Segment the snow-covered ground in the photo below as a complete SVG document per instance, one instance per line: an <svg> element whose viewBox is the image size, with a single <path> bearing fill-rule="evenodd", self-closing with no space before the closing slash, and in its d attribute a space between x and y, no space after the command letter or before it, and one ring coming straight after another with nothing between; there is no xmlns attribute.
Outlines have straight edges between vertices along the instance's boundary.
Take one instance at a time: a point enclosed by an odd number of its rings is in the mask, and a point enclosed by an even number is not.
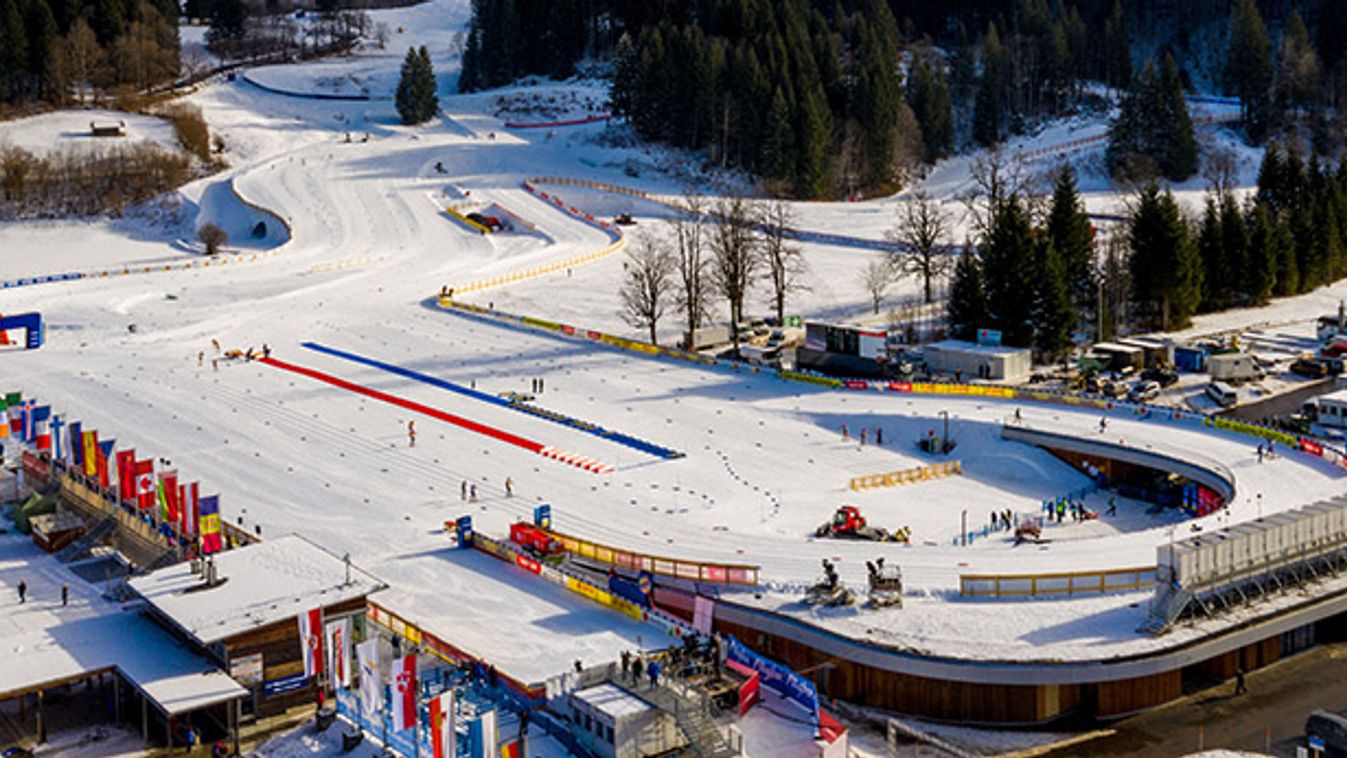
<svg viewBox="0 0 1347 758"><path fill-rule="evenodd" d="M242 79L212 83L190 97L225 141L230 170L182 189L188 225L223 221L233 237L270 213L289 222L294 232L249 243L276 254L236 265L55 284L0 292L0 313L41 310L48 322L48 344L37 352L4 354L6 381L143 454L172 457L182 474L223 495L225 517L270 535L298 532L388 581L388 598L412 620L486 656L515 656L501 669L529 678L654 641L616 614L555 597L547 586L483 557L447 551L443 521L472 512L480 528L497 535L540 502L551 502L559 530L660 555L760 564L770 590L754 602L901 648L988 659L1108 657L1174 644L1208 629L1200 626L1156 641L1136 633L1146 595L998 602L957 598L959 573L1088 570L1149 564L1175 524L1139 503L1120 499L1118 517L1049 527L1050 544L1015 548L1003 537L954 546L963 510L976 528L992 510L1038 511L1040 502L1087 485L1086 477L1044 451L999 439L1000 427L1019 406L1026 422L1097 435L1098 412L971 399L839 393L748 374L653 359L469 319L430 306L439 288L563 261L608 245L610 237L524 192L520 182L533 175L567 176L678 195L686 173L665 173L677 156L647 146L613 147L617 125L510 131L501 119L522 117L499 93L453 96L457 62L453 38L468 16L466 0L432 0L426 4L371 14L394 32L388 49L337 61L251 71L260 83L298 93L369 90L369 102L321 101L268 93ZM1111 417L1108 436L1130 445L1198 451L1232 469L1241 498L1205 526L1244 520L1341 492L1342 472L1297 454L1259 465L1250 438L1118 412ZM117 225L0 226L5 262L29 274L93 268L114 260L173 258L180 229L154 236ZM482 305L633 335L617 314L622 254L469 296ZM614 474L594 474L411 411L261 363L211 363L213 338L230 348L270 346L275 357L611 465ZM688 453L665 461L564 426L303 347L310 340L488 392L527 391L534 377L546 380L538 405ZM820 558L837 560L844 582L860 584L864 561L882 555L902 567L909 594L902 610L817 613L799 608L799 587L815 579ZM805 243L809 290L792 298L788 312L841 318L863 315L869 303L858 278L875 251ZM407 44L431 44L441 83L442 117L421 127L401 127L388 97ZM948 412L965 474L903 488L856 493L846 488L851 477L931 463L912 443L939 424ZM793 205L800 228L880 240L893 224L897 199ZM835 542L812 538L813 529L843 503L855 503L876 525L913 528L912 546ZM595 215L635 214L629 235L662 234L663 206L585 189L546 187ZM466 200L502 206L538 225L538 233L479 236L444 213L445 204ZM956 216L971 160L963 156L937 165L926 183ZM511 91L586 110L594 83L544 83ZM1234 326L1325 310L1322 298L1221 316ZM1066 123L1011 146L1023 152L1089 132L1085 124ZM859 429L884 430L885 446L857 444ZM915 294L915 281L896 286L886 309ZM1104 195L1093 174L1082 170L1085 190ZM478 487L479 502L462 502L464 483ZM420 435L409 448L405 425L414 418ZM1094 493L1086 503L1100 511L1107 497Z"/></svg>
<svg viewBox="0 0 1347 758"><path fill-rule="evenodd" d="M72 109L51 112L10 121L0 121L0 148L11 146L39 155L68 150L77 151L100 149L147 142L175 151L179 149L173 126L169 121L153 116L103 109ZM124 122L126 135L121 137L92 137L90 126L91 122L104 123Z"/></svg>

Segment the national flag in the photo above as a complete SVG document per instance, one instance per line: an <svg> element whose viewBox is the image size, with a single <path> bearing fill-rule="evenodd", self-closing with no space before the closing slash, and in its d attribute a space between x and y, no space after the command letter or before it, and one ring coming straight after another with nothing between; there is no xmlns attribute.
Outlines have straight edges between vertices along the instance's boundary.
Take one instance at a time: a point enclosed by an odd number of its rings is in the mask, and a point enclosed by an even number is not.
<svg viewBox="0 0 1347 758"><path fill-rule="evenodd" d="M134 478L133 474L135 458L135 449L117 451L115 461L118 478L118 496L120 500L125 501L130 499L134 491Z"/></svg>
<svg viewBox="0 0 1347 758"><path fill-rule="evenodd" d="M197 498L198 494L198 483L194 482L189 486L184 484L179 486L179 496L181 519L181 532L184 537L193 538L199 533L199 518Z"/></svg>
<svg viewBox="0 0 1347 758"><path fill-rule="evenodd" d="M202 553L207 554L218 552L223 548L220 523L218 495L203 497L198 499L194 489L192 499L197 504L199 532L201 536Z"/></svg>
<svg viewBox="0 0 1347 758"><path fill-rule="evenodd" d="M34 417L33 412L36 407L36 400L31 399L24 402L21 407L20 424L20 436L23 442L30 444L33 442L35 436L34 427Z"/></svg>
<svg viewBox="0 0 1347 758"><path fill-rule="evenodd" d="M93 477L98 475L98 457L99 447L97 434L96 430L83 431L83 451L84 473L87 477Z"/></svg>
<svg viewBox="0 0 1347 758"><path fill-rule="evenodd" d="M414 729L417 723L416 693L417 689L416 674L416 654L410 654L394 660L392 674L392 691L393 729L400 731Z"/></svg>
<svg viewBox="0 0 1347 758"><path fill-rule="evenodd" d="M456 736L454 728L454 692L451 688L429 702L433 758L456 758Z"/></svg>
<svg viewBox="0 0 1347 758"><path fill-rule="evenodd" d="M16 435L21 434L22 428L22 418L23 402L21 393L17 392L12 392L6 394L6 406L10 432Z"/></svg>
<svg viewBox="0 0 1347 758"><path fill-rule="evenodd" d="M154 506L154 482L153 459L135 461L133 465L133 492L136 498L139 509L146 510Z"/></svg>
<svg viewBox="0 0 1347 758"><path fill-rule="evenodd" d="M380 640L376 637L367 640L356 646L356 656L359 668L359 687L362 714L367 718L372 719L382 713L384 691L380 668Z"/></svg>
<svg viewBox="0 0 1347 758"><path fill-rule="evenodd" d="M179 521L179 508L177 478L177 471L160 472L157 487L157 494L161 511L162 520L167 524L177 526Z"/></svg>
<svg viewBox="0 0 1347 758"><path fill-rule="evenodd" d="M51 421L52 435L52 455L54 460L64 462L64 453L68 450L69 446L63 438L63 432L65 427L65 423L62 418L58 415L53 414Z"/></svg>
<svg viewBox="0 0 1347 758"><path fill-rule="evenodd" d="M10 434L10 430L8 416L9 400L8 402L9 395L5 394L0 394L0 439L6 439Z"/></svg>
<svg viewBox="0 0 1347 758"><path fill-rule="evenodd" d="M520 743L516 741L501 746L500 751L501 758L526 758L521 753Z"/></svg>
<svg viewBox="0 0 1347 758"><path fill-rule="evenodd" d="M350 616L326 623L325 630L324 651L326 658L325 663L329 678L334 687L350 688L351 679L350 641L351 627Z"/></svg>
<svg viewBox="0 0 1347 758"><path fill-rule="evenodd" d="M300 613L298 617L299 637L304 667L304 673L306 677L315 677L323 672L323 654L321 608L315 608L308 611Z"/></svg>
<svg viewBox="0 0 1347 758"><path fill-rule="evenodd" d="M77 472L83 472L84 458L83 434L80 421L69 423L68 434L70 445L70 461L73 470Z"/></svg>
<svg viewBox="0 0 1347 758"><path fill-rule="evenodd" d="M96 464L100 487L105 490L110 487L110 472L109 459L114 457L115 440L102 440L98 442L96 454Z"/></svg>
<svg viewBox="0 0 1347 758"><path fill-rule="evenodd" d="M30 441L38 451L50 450L52 445L50 422L52 410L50 406L34 407L31 412L31 419L32 429Z"/></svg>

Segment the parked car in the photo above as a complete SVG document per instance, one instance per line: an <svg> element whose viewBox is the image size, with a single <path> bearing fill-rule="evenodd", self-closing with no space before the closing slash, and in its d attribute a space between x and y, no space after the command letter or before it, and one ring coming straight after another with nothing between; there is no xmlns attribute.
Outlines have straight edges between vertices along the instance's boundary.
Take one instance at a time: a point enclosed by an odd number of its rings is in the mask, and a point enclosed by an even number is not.
<svg viewBox="0 0 1347 758"><path fill-rule="evenodd" d="M1160 395L1161 387L1158 382L1144 380L1136 383L1131 389L1128 394L1128 399L1133 402L1141 403L1153 401Z"/></svg>
<svg viewBox="0 0 1347 758"><path fill-rule="evenodd" d="M1124 381L1116 379L1101 381L1100 388L1100 394L1112 398L1121 398L1126 396L1129 390L1128 384Z"/></svg>
<svg viewBox="0 0 1347 758"><path fill-rule="evenodd" d="M1323 741L1325 747L1330 754L1347 755L1347 719L1340 715L1324 711L1316 711L1308 717L1305 726L1305 733L1307 738L1317 738Z"/></svg>
<svg viewBox="0 0 1347 758"><path fill-rule="evenodd" d="M1320 378L1326 376L1328 372L1328 367L1321 361L1306 357L1302 357L1293 362L1289 369L1292 373L1309 378Z"/></svg>
<svg viewBox="0 0 1347 758"><path fill-rule="evenodd" d="M1167 388L1180 381L1177 372L1165 369L1157 368L1150 368L1143 370L1140 374L1140 379L1157 383L1162 389Z"/></svg>

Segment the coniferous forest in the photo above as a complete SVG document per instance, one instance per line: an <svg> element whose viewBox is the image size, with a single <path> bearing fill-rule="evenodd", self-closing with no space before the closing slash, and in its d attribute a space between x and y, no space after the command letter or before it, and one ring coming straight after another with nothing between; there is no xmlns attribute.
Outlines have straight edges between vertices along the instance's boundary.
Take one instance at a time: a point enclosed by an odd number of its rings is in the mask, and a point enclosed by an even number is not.
<svg viewBox="0 0 1347 758"><path fill-rule="evenodd" d="M1197 83L1243 100L1243 131L1256 144L1294 123L1307 125L1326 151L1347 105L1347 4L1328 0L955 0L939 3L910 0L476 0L460 85L466 91L498 86L525 75L568 76L583 58L610 61L612 106L645 138L700 151L715 165L747 169L775 194L812 198L870 194L895 189L921 165L968 146L995 144L1043 119L1097 103L1100 86L1121 93L1122 112L1114 125L1108 166L1118 177L1184 179L1198 171L1196 149L1183 96Z"/></svg>

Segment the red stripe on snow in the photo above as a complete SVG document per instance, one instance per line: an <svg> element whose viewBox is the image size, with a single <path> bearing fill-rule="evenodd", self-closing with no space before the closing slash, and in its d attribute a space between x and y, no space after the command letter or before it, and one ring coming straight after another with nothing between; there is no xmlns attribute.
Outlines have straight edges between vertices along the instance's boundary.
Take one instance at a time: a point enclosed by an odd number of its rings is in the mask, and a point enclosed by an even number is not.
<svg viewBox="0 0 1347 758"><path fill-rule="evenodd" d="M299 366L268 357L257 359L262 363L308 377L353 392L425 415L527 450L536 453L543 453L544 446L537 442L489 426L412 401L359 385L316 370Z"/></svg>

